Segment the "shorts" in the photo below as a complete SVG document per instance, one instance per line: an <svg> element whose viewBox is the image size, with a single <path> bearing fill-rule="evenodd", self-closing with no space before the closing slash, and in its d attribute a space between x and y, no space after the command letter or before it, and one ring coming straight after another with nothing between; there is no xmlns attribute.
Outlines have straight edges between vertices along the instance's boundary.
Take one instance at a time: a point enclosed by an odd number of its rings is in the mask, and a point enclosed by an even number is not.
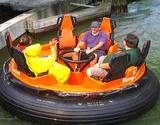
<svg viewBox="0 0 160 125"><path fill-rule="evenodd" d="M108 71L104 69L99 67L99 64L95 64L95 65L87 69L87 75L90 76L102 78L104 78L106 75L107 77Z"/></svg>
<svg viewBox="0 0 160 125"><path fill-rule="evenodd" d="M97 50L93 53L96 53L98 56L99 57L106 55L106 52L103 50Z"/></svg>

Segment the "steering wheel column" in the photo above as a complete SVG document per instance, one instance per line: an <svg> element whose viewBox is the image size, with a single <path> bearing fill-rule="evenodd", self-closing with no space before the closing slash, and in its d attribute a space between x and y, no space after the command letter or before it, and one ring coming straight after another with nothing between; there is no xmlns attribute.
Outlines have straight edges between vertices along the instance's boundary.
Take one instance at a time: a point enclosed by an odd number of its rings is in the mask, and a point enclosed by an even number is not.
<svg viewBox="0 0 160 125"><path fill-rule="evenodd" d="M61 53L59 56L61 60L63 60L66 65L70 68L73 73L73 71L76 72L82 72L85 67L95 58L95 55L94 54L90 54L87 59L85 58L86 59L81 59L81 55L83 51L84 53L84 50L79 50L81 51L77 53L78 58L76 60L72 60L72 58L68 58L63 55L65 55L70 53L74 53L74 51L72 50L66 50L66 51ZM72 66L69 64L75 64L75 66L73 69Z"/></svg>
<svg viewBox="0 0 160 125"><path fill-rule="evenodd" d="M70 84L81 84L83 81L84 75L82 71L86 68L85 67L89 65L91 61L95 58L95 55L94 54L90 54L87 59L85 58L86 59L81 59L82 55L81 55L84 50L79 50L81 51L77 53L77 59L74 60L70 57L71 58L65 57L66 54L71 55L73 55L68 53L76 53L72 50L66 50L66 51L61 53L59 56L61 60L63 60L64 63L70 68L71 72L69 80L68 80ZM74 64L74 68L73 66Z"/></svg>

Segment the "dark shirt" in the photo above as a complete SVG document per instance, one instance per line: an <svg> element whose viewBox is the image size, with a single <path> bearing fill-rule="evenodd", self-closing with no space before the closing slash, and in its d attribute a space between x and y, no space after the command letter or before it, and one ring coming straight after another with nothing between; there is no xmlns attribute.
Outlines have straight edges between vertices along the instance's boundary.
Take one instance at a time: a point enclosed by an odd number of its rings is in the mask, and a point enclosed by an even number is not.
<svg viewBox="0 0 160 125"><path fill-rule="evenodd" d="M111 63L111 60L116 56L122 51L123 52L124 52L130 56L130 60L128 64L128 67L132 66L136 66L139 60L140 56L140 52L139 48L136 48L127 50L123 48L121 51L120 51L107 56L106 57L103 61L103 63Z"/></svg>

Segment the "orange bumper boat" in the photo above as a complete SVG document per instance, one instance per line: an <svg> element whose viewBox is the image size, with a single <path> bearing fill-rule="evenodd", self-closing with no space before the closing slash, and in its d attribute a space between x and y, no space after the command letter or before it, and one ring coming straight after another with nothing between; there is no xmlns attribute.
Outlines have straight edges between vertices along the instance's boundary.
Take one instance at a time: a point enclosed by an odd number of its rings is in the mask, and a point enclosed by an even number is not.
<svg viewBox="0 0 160 125"><path fill-rule="evenodd" d="M128 56L124 54L119 55L112 60L112 67L106 80L96 80L86 75L86 71L89 66L90 61L94 58L94 54L87 59L73 61L63 56L65 54L74 51L67 48L76 47L76 37L72 34L76 20L68 15L58 19L58 25L60 29L59 44L58 52L59 54L58 62L61 64L69 67L71 71L65 83L60 84L57 79L53 74L48 74L36 76L33 73L28 67L24 54L16 48L11 45L11 41L10 34L6 35L6 41L8 41L8 47L11 58L6 61L1 71L0 78L0 99L3 106L13 114L23 119L30 119L40 123L63 124L87 124L110 124L131 119L140 114L141 114L153 105L157 99L158 93L159 82L152 72L145 66L145 61L150 45L150 41L145 42L142 50L143 60L136 66L125 68L128 61ZM102 23L102 28L109 36L113 33L111 29L111 19L104 17ZM109 39L110 43L108 53L109 54L119 49L117 41L113 43L111 39ZM49 45L45 43L42 47L41 57L42 56L51 54ZM68 35L63 35L67 33Z"/></svg>

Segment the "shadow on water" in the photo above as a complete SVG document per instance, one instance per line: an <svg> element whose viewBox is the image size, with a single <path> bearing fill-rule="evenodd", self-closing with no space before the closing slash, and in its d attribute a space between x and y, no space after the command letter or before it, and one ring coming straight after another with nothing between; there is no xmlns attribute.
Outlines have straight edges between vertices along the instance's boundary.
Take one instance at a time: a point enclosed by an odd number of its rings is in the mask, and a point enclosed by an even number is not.
<svg viewBox="0 0 160 125"><path fill-rule="evenodd" d="M13 10L11 6L7 5L0 5L0 24L18 15L24 12L25 11L19 11Z"/></svg>
<svg viewBox="0 0 160 125"><path fill-rule="evenodd" d="M146 61L148 67L154 72L156 76L160 79L160 60L159 56L160 54L159 50L160 46L159 41L160 43L160 21L159 23L160 17L160 11L159 13L160 7L160 1L158 0L151 0L153 1L147 0L140 0L142 1L131 3L129 6L129 13L127 14L115 15L111 16L117 21L117 27L115 31L115 39L116 39L121 42L123 37L128 33L134 33L138 35L140 39L140 45L138 46L142 47L143 41L150 39L152 41L150 51ZM157 103L150 111L146 113L134 120L132 120L118 125L159 125L160 121L160 106L159 108L160 103L160 99L158 99ZM0 108L0 125L10 125L12 122L12 125L21 125L23 122L23 125L33 125L33 123L22 121L8 114L7 112ZM38 34L35 38L35 42L39 42L41 43L46 42L52 38L53 36L57 36L55 32L51 31L52 32L47 32L42 34ZM0 66L2 66L3 62L7 58L5 49L0 50ZM84 22L80 24L79 32L83 31L89 26L90 22L88 21L89 22ZM6 119L8 118L9 120Z"/></svg>

